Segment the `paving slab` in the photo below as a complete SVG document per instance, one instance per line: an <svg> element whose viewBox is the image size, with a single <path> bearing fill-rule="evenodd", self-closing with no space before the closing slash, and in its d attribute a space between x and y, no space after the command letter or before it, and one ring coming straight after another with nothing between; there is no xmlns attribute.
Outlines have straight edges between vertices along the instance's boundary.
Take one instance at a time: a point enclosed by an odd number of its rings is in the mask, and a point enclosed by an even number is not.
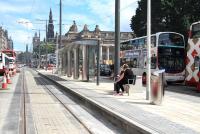
<svg viewBox="0 0 200 134"><path fill-rule="evenodd" d="M138 123L139 125L144 126L158 133L177 134L181 133L182 134L193 134L200 133L200 105L200 101L199 97L192 96L183 94L168 92L165 93L165 97L162 105L151 105L145 98L146 95L145 88L141 86L141 80L140 76L137 80L138 84L137 83L135 87L135 91L131 91L130 97L126 95L122 96L112 96L113 88L113 84L110 80L101 79L99 87L94 81L87 82L83 82L78 80L73 80L65 76L60 76L51 73L47 71L40 70L39 72L49 77L54 80L61 85L94 101L98 104L103 106L120 115L124 118ZM56 81L55 77L59 77L67 81Z"/></svg>

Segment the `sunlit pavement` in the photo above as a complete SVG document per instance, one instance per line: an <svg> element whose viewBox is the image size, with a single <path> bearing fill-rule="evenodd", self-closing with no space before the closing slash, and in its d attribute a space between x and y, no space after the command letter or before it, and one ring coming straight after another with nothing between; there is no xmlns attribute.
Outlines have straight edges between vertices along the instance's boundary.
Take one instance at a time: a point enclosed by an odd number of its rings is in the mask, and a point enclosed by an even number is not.
<svg viewBox="0 0 200 134"><path fill-rule="evenodd" d="M39 70L39 72L47 76L55 75L68 81L56 81L63 85L72 90L75 90L81 94L91 98L103 105L110 107L114 111L124 115L128 117L129 119L137 121L143 125L147 126L152 129L160 133L171 133L169 134L176 133L199 133L200 131L199 124L200 126L200 115L199 117L200 109L200 102L199 97L191 96L190 95L171 92L166 91L162 105L151 105L146 99L146 88L141 86L141 77L137 77L137 81L135 86L133 91L132 89L129 96L125 95L123 96L113 96L113 81L103 78L100 79L100 85L98 86L96 85L96 81L84 82L78 80L74 80L65 76L59 76L52 73L52 71Z"/></svg>

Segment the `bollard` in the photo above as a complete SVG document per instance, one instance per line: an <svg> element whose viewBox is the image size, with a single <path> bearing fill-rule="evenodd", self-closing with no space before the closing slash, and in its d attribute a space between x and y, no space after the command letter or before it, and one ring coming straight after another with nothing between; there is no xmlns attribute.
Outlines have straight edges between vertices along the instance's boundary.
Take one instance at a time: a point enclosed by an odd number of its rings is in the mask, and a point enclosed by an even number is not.
<svg viewBox="0 0 200 134"><path fill-rule="evenodd" d="M164 94L164 71L166 70L161 70L154 72L151 76L151 102L152 104L161 105L163 100Z"/></svg>

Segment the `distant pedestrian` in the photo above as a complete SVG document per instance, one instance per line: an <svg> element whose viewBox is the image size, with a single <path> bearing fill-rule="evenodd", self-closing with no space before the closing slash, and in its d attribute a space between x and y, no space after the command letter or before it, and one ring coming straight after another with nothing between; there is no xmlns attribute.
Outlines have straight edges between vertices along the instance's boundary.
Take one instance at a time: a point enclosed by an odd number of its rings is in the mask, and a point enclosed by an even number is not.
<svg viewBox="0 0 200 134"><path fill-rule="evenodd" d="M124 87L123 86L124 84L128 84L128 79L133 79L133 75L134 77L133 72L126 63L125 65L124 63L123 67L122 65L123 71L122 70L121 74L115 83L116 85L116 90L115 88L116 92L114 95L123 95L124 91ZM122 91L120 94L120 87Z"/></svg>

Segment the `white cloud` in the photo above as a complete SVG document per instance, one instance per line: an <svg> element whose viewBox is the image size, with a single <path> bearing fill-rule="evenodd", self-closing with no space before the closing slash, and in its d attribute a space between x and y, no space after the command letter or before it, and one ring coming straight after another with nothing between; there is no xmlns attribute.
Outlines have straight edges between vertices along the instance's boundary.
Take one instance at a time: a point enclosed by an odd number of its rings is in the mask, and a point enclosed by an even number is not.
<svg viewBox="0 0 200 134"><path fill-rule="evenodd" d="M133 1L127 0L123 0L123 4L122 2L121 5L122 3L121 8L120 20L121 26L121 30L124 31L132 31L130 27L131 19L134 14L135 16L135 11L137 7L137 1L139 0L131 0Z"/></svg>
<svg viewBox="0 0 200 134"><path fill-rule="evenodd" d="M83 0L74 0L76 1L68 0L63 0L62 4L65 6L74 6L72 7L77 6L84 5L85 3L85 1Z"/></svg>
<svg viewBox="0 0 200 134"><path fill-rule="evenodd" d="M88 4L89 8L92 13L98 15L100 19L96 21L96 23L98 22L102 23L100 25L100 29L102 26L103 30L109 30L114 29L115 15L115 2L113 2L113 0L102 1L96 0L88 0ZM120 14L121 30L124 31L131 31L130 24L131 17L135 14L135 11L137 7L137 1L139 0L122 0L120 4ZM104 29L104 28L108 28L109 29Z"/></svg>
<svg viewBox="0 0 200 134"><path fill-rule="evenodd" d="M12 30L12 32L10 33L12 37L12 38L15 42L14 46L16 44L20 45L31 44L32 40L32 37L29 35L31 35L28 31L20 30Z"/></svg>
<svg viewBox="0 0 200 134"><path fill-rule="evenodd" d="M11 13L9 12L14 13L25 13L30 10L31 7L30 6L26 6L22 4L21 5L17 5L10 2L11 3L4 2L0 2L1 8L0 9L0 13Z"/></svg>
<svg viewBox="0 0 200 134"><path fill-rule="evenodd" d="M18 23L25 27L26 28L30 29L33 28L33 25L31 21L27 19L21 18L17 20L17 24Z"/></svg>

